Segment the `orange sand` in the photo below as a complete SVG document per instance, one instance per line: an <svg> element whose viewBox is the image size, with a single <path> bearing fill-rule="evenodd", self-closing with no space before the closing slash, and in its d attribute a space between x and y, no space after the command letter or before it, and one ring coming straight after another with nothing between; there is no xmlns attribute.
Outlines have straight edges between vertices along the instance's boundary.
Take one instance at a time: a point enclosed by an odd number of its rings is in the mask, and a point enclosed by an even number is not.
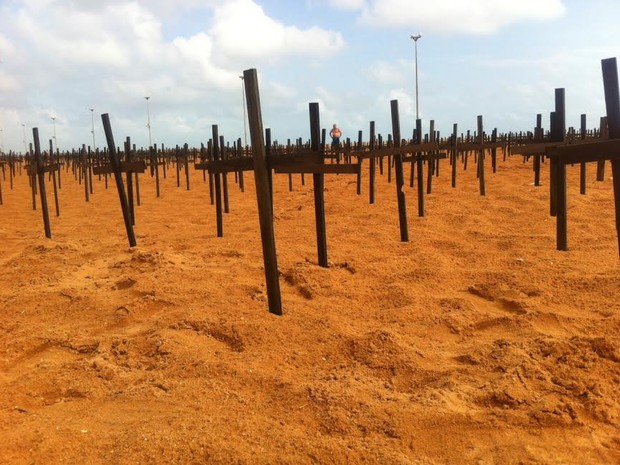
<svg viewBox="0 0 620 465"><path fill-rule="evenodd" d="M515 155L487 177L487 197L480 197L473 164L465 173L460 165L457 189L451 189L447 162L426 201L426 218L417 217L416 190L406 187L410 243L400 243L395 185L378 176L376 205L368 205L368 177L364 172L362 197L356 195L355 176L329 175L325 181L329 269L317 267L311 176L303 187L297 175L290 193L287 175L275 175L275 224L284 313L280 318L267 312L255 192L251 173L246 175L246 192L242 194L229 175L231 212L224 217L224 238L215 237L215 212L200 172L193 172L191 190L177 188L173 169L163 184L161 198L156 198L153 179L141 175L142 206L137 207L137 247L129 250L115 188L96 181L90 203L84 201L83 188L65 171L60 195L61 217L52 217L52 240L45 240L40 210L33 211L26 176L18 178L13 191L4 180L0 216L0 464L82 464L179 463L240 464L620 464L620 277L611 181L595 182L595 167L589 164L587 196L578 193L578 167L569 168L569 252L555 251L555 220L548 215L548 165L543 165L543 187L534 188L531 166ZM53 216L53 199L49 182L48 193Z"/></svg>

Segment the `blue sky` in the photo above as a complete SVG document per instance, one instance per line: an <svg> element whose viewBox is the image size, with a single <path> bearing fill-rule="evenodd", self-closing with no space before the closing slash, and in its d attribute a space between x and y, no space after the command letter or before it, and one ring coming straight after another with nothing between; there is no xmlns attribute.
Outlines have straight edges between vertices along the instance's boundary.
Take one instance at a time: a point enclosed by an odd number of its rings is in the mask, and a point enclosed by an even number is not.
<svg viewBox="0 0 620 465"><path fill-rule="evenodd" d="M580 113L588 114L588 126L595 127L604 112L600 60L620 53L620 3L616 0L345 0L107 0L0 0L0 150L24 151L23 130L29 143L33 127L38 127L45 147L53 134L52 116L56 118L57 144L62 150L92 144L90 108L94 108L96 145L101 148L104 140L99 114L109 112L117 143L129 135L138 146L148 146L146 95L150 96L152 137L155 143L200 145L211 137L211 124L219 124L221 134L231 142L244 134L240 73L247 68L258 68L264 128L269 126L275 139L309 138L308 102L320 102L322 128L337 122L346 136L356 139L360 129L366 139L370 120L375 121L380 134L390 133L390 100L399 99L402 134L411 134L415 115L414 44L408 35L419 32L419 107L425 130L431 118L445 135L458 122L460 131L475 130L477 114L484 114L486 130L530 130L541 112L546 128L556 86L566 88L567 126L578 126Z"/></svg>

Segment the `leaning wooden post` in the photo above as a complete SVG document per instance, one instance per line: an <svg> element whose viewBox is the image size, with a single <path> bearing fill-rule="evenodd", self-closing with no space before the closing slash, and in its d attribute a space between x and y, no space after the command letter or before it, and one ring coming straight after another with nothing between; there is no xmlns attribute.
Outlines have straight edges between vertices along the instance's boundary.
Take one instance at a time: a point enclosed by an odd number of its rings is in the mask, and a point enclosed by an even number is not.
<svg viewBox="0 0 620 465"><path fill-rule="evenodd" d="M266 154L263 135L263 127L256 68L243 71L243 80L246 98L253 156L254 171L258 208L263 254L269 310L273 314L282 315L282 308L279 281L273 219L267 168Z"/></svg>
<svg viewBox="0 0 620 465"><path fill-rule="evenodd" d="M50 153L51 175L52 174L55 205L56 216L59 217L59 207L58 192L58 188L56 178L56 171L61 172L60 171L60 166L57 170L54 162L53 151L53 142L51 138L49 141Z"/></svg>
<svg viewBox="0 0 620 465"><path fill-rule="evenodd" d="M36 172L34 176L38 177L39 185L39 192L41 199L41 204L44 224L45 234L46 238L51 238L51 231L49 215L45 187L44 172L44 168L42 164L38 128L33 128L33 136L35 149L34 153Z"/></svg>
<svg viewBox="0 0 620 465"><path fill-rule="evenodd" d="M325 212L324 199L324 173L313 173L313 182L317 241L318 265L324 267L328 267ZM320 136L320 129L319 106L318 102L310 102L309 106L311 141L311 150L319 152ZM321 156L321 162L324 162Z"/></svg>
<svg viewBox="0 0 620 465"><path fill-rule="evenodd" d="M136 246L136 238L134 232L128 205L124 184L122 179L120 162L118 158L108 113L101 115L104 130L108 147L108 154L113 171L119 196L122 211L130 248Z"/></svg>
<svg viewBox="0 0 620 465"><path fill-rule="evenodd" d="M403 159L402 153L394 154L396 181L396 187L398 207L399 217L399 223L402 242L408 242L408 230L406 210L406 204L405 195L403 191L404 182ZM394 140L393 142L395 147L401 147L401 142L400 125L398 104L398 100L391 100L391 108L392 130ZM389 157L388 159L388 165L390 162Z"/></svg>
<svg viewBox="0 0 620 465"><path fill-rule="evenodd" d="M185 143L183 147L184 160L184 164L186 181L186 188L189 192L190 188L190 181L189 166L189 162L188 158L189 156L189 152L188 143Z"/></svg>
<svg viewBox="0 0 620 465"><path fill-rule="evenodd" d="M602 68L606 108L608 129L610 139L620 139L620 95L618 79L618 74L616 58L610 58L602 60ZM615 205L616 227L618 239L619 253L620 251L620 160L616 159L611 160L614 191Z"/></svg>

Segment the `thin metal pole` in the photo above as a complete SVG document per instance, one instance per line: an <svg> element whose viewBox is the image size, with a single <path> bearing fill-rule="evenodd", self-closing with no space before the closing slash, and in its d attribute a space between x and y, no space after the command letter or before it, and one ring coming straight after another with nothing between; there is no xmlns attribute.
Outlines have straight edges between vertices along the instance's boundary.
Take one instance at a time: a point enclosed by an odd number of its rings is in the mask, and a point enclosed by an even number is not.
<svg viewBox="0 0 620 465"><path fill-rule="evenodd" d="M417 41L423 36L419 34L411 35L410 38L414 40L415 48L415 89L416 111L416 120L419 119L419 101L418 97L419 93L418 80L418 54Z"/></svg>
<svg viewBox="0 0 620 465"><path fill-rule="evenodd" d="M51 117L51 118L53 122L53 135L54 145L56 149L58 148L57 144L56 131L56 127L55 123L56 117Z"/></svg>
<svg viewBox="0 0 620 465"><path fill-rule="evenodd" d="M94 124L94 108L90 108L91 114L91 130L93 142L93 151L97 150L96 149L95 137Z"/></svg>
<svg viewBox="0 0 620 465"><path fill-rule="evenodd" d="M27 154L28 152L26 140L25 123L22 123L23 135L24 153Z"/></svg>
<svg viewBox="0 0 620 465"><path fill-rule="evenodd" d="M149 147L153 146L152 145L151 130L150 115L150 111L149 102L150 96L145 96L147 97L144 97L146 101L147 111L147 125L149 137Z"/></svg>

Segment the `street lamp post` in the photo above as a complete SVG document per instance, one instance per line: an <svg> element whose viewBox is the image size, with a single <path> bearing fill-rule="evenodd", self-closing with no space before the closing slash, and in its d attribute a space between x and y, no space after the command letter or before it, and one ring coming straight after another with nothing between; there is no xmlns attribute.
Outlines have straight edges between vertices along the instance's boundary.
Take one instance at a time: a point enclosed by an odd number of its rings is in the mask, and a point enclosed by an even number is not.
<svg viewBox="0 0 620 465"><path fill-rule="evenodd" d="M0 153L4 153L3 133L3 129L1 127L0 129Z"/></svg>
<svg viewBox="0 0 620 465"><path fill-rule="evenodd" d="M247 124L246 110L245 97L244 80L244 76L240 74L239 78L241 79L242 86L242 99L243 113L244 135L244 142L246 148L247 146Z"/></svg>
<svg viewBox="0 0 620 465"><path fill-rule="evenodd" d="M56 127L55 123L56 117L51 117L51 118L53 122L53 135L54 145L57 151L58 148L57 143L56 131Z"/></svg>
<svg viewBox="0 0 620 465"><path fill-rule="evenodd" d="M152 145L151 132L150 113L149 102L150 96L145 96L146 103L147 109L147 125L149 137L149 149Z"/></svg>
<svg viewBox="0 0 620 465"><path fill-rule="evenodd" d="M25 155L29 153L28 152L26 140L25 123L22 123L23 135L24 153Z"/></svg>
<svg viewBox="0 0 620 465"><path fill-rule="evenodd" d="M94 109L92 108L90 108L91 114L91 130L93 142L93 151L96 151L95 137L94 124Z"/></svg>
<svg viewBox="0 0 620 465"><path fill-rule="evenodd" d="M416 111L416 120L419 119L419 114L418 91L418 60L417 45L417 41L423 36L419 34L409 36L414 41L415 45L415 89Z"/></svg>

